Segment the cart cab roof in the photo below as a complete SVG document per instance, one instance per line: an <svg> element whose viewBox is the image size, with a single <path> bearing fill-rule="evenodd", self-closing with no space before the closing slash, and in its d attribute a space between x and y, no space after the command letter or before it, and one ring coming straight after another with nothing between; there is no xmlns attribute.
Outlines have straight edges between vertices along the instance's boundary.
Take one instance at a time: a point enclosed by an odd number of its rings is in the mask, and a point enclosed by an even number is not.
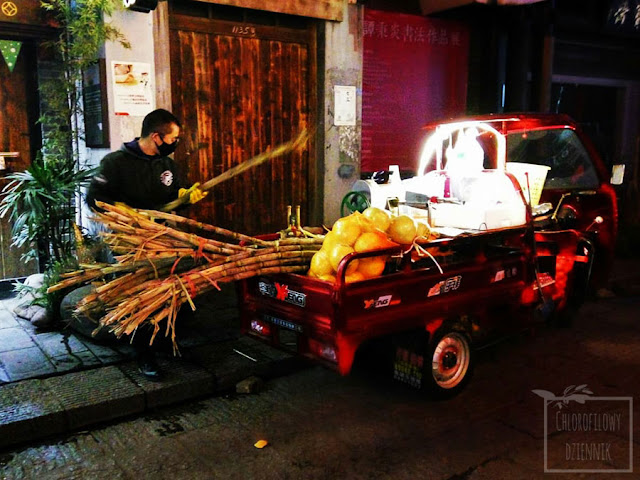
<svg viewBox="0 0 640 480"><path fill-rule="evenodd" d="M566 128L577 129L578 127L575 121L565 114L541 113L503 113L501 114L487 114L454 118L442 121L432 122L425 125L423 129L431 130L439 126L444 126L458 124L466 124L470 126L474 123L489 123L498 131L504 135L511 133L552 128Z"/></svg>

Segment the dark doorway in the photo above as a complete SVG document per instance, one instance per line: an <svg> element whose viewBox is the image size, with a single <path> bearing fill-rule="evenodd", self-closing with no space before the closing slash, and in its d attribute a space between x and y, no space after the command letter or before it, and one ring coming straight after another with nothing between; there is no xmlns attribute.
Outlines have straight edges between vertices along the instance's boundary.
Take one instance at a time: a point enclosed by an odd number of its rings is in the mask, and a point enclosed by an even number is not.
<svg viewBox="0 0 640 480"><path fill-rule="evenodd" d="M593 141L609 170L615 162L616 153L619 149L616 136L618 99L620 94L621 87L590 85L567 83L553 83L552 88L552 100L551 109L557 113L564 113L569 115L581 125Z"/></svg>
<svg viewBox="0 0 640 480"><path fill-rule="evenodd" d="M34 140L34 129L38 98L36 78L35 46L30 42L12 40L11 47L17 55L14 61L8 61L0 55L0 157L0 192L9 183L5 177L11 173L24 171L31 165L32 157L37 144ZM1 218L0 223L0 279L8 279L27 276L38 271L35 261L24 262L21 257L26 249L12 246L11 225L8 218Z"/></svg>

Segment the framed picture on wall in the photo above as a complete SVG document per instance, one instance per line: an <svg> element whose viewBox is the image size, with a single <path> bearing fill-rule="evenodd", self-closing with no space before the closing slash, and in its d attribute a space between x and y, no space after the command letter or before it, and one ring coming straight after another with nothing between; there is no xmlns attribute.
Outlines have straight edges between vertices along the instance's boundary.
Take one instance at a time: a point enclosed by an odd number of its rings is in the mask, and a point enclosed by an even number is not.
<svg viewBox="0 0 640 480"><path fill-rule="evenodd" d="M85 134L85 142L87 147L96 148L109 148L109 123L106 87L106 72L104 59L101 59L83 71L83 99Z"/></svg>

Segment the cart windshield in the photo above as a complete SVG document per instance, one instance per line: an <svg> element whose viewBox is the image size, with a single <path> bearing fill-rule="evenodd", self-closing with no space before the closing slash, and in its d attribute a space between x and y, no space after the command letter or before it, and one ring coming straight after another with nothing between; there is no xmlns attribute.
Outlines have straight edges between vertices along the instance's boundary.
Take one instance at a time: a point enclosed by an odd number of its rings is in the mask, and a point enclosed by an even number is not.
<svg viewBox="0 0 640 480"><path fill-rule="evenodd" d="M599 180L594 166L587 151L574 130L566 128L558 128L507 134L507 162L536 164L550 167L544 185L545 189L591 189L599 187Z"/></svg>

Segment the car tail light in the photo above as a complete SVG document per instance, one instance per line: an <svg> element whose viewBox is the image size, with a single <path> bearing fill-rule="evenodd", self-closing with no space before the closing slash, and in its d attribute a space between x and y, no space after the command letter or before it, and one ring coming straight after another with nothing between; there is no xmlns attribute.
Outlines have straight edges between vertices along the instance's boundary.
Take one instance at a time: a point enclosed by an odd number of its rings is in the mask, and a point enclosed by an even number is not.
<svg viewBox="0 0 640 480"><path fill-rule="evenodd" d="M311 352L317 356L337 364L337 354L336 349L334 345L322 343L312 339L309 339L309 347Z"/></svg>
<svg viewBox="0 0 640 480"><path fill-rule="evenodd" d="M251 330L256 333L263 336L268 337L271 335L271 326L267 323L263 322L259 320L251 320Z"/></svg>

